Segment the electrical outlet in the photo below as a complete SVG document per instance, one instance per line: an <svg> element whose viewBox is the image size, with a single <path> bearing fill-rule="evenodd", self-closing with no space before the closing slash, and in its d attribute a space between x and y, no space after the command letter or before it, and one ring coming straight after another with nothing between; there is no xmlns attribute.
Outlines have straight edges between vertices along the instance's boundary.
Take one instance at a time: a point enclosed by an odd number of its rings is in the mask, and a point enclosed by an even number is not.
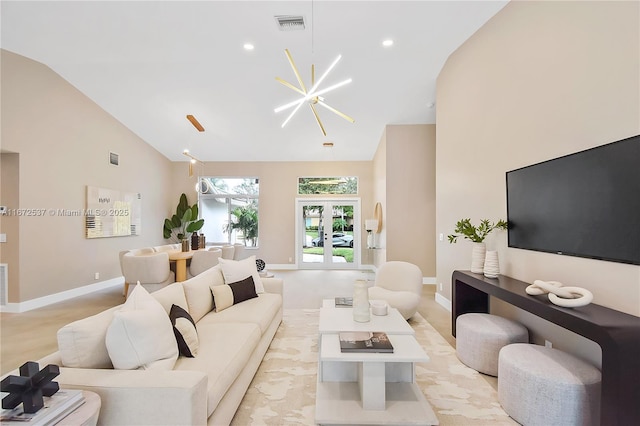
<svg viewBox="0 0 640 426"><path fill-rule="evenodd" d="M94 276L94 279L97 280L99 279L99 272L96 272Z"/></svg>
<svg viewBox="0 0 640 426"><path fill-rule="evenodd" d="M293 263L293 258L291 257L289 257L288 261L290 262L288 263Z"/></svg>
<svg viewBox="0 0 640 426"><path fill-rule="evenodd" d="M445 234L441 233L439 235L439 241L444 241L444 235Z"/></svg>
<svg viewBox="0 0 640 426"><path fill-rule="evenodd" d="M443 291L443 284L441 283L439 283L439 291Z"/></svg>
<svg viewBox="0 0 640 426"><path fill-rule="evenodd" d="M545 340L545 347L550 348L552 348L552 342L548 340Z"/></svg>

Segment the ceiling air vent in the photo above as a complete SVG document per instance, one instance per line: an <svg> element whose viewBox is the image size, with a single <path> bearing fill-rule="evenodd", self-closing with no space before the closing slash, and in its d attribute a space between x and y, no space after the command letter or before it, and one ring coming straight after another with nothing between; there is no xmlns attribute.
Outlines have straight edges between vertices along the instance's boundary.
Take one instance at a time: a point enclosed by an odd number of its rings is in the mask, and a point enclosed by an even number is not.
<svg viewBox="0 0 640 426"><path fill-rule="evenodd" d="M278 28L282 31L288 31L305 30L304 16L280 15L282 16L275 16L276 21L278 25Z"/></svg>

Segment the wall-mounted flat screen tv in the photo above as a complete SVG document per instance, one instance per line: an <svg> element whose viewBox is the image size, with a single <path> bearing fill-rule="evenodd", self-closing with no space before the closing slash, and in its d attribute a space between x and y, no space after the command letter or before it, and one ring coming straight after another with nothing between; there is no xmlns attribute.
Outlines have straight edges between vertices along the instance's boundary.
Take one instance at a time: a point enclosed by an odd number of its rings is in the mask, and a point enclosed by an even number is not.
<svg viewBox="0 0 640 426"><path fill-rule="evenodd" d="M511 171L506 173L507 193L508 243L510 247L640 265L640 135Z"/></svg>

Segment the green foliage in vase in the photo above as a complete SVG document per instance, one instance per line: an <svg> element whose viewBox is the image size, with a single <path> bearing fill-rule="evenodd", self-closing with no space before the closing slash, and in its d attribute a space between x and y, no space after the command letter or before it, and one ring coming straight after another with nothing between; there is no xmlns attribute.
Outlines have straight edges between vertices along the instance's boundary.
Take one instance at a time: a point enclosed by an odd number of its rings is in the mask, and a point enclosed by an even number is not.
<svg viewBox="0 0 640 426"><path fill-rule="evenodd" d="M486 219L481 220L480 226L473 226L470 219L462 219L457 222L455 227L454 234L448 235L448 239L450 243L456 243L459 236L461 236L474 242L483 242L489 233L495 229L499 229L506 230L508 226L507 222L503 220L499 220L495 224Z"/></svg>
<svg viewBox="0 0 640 426"><path fill-rule="evenodd" d="M198 207L197 203L189 206L186 195L183 192L180 197L179 202L176 209L176 213L170 218L165 219L163 226L163 237L166 239L172 239L178 242L184 239L188 239L192 233L199 231L204 226L204 219L198 219Z"/></svg>

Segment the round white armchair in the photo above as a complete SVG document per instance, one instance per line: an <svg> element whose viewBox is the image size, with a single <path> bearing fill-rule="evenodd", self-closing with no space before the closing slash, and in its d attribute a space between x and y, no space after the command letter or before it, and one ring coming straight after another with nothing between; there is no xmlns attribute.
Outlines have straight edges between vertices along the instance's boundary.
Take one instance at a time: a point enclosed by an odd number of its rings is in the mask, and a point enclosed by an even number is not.
<svg viewBox="0 0 640 426"><path fill-rule="evenodd" d="M414 264L402 261L391 261L384 263L377 271L374 287L369 288L369 298L385 300L391 307L396 308L405 319L411 318L416 312L420 301L422 289L422 273L419 267Z"/></svg>

